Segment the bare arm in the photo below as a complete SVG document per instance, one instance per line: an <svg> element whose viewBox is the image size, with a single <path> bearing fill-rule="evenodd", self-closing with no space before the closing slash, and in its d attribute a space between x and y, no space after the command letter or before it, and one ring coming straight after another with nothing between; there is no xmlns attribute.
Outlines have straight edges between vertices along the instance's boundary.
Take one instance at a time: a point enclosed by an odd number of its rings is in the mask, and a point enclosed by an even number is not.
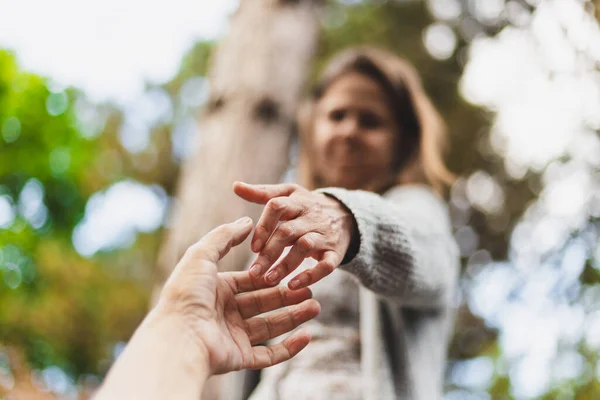
<svg viewBox="0 0 600 400"><path fill-rule="evenodd" d="M198 399L205 381L209 375L209 359L205 353L193 340L190 335L183 334L186 328L181 320L151 313L137 330L127 346L109 373L103 385L95 397L96 400L135 399L133 398L154 399L176 398L181 399Z"/></svg>
<svg viewBox="0 0 600 400"><path fill-rule="evenodd" d="M280 343L272 346L255 346L270 339L290 331L319 313L320 308L308 289L293 292L284 288L268 288L264 280L255 278L246 272L217 273L216 262L224 256L232 246L240 244L253 228L249 218L216 228L188 250L165 285L155 309L151 311L135 333L111 370L96 396L96 400L141 398L150 400L170 398L198 400L207 376L247 368L264 368L289 359L305 347L311 339L307 333L299 331ZM274 310L266 316L259 315ZM274 311L287 306L284 310Z"/></svg>

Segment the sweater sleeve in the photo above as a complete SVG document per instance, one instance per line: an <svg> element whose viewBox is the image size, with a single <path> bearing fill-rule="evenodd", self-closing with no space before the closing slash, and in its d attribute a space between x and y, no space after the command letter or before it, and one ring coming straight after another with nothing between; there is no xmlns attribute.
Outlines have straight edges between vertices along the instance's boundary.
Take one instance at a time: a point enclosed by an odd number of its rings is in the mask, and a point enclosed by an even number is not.
<svg viewBox="0 0 600 400"><path fill-rule="evenodd" d="M356 220L360 237L359 249L355 257L339 267L356 276L363 286L390 301L414 308L438 308L446 306L452 302L458 277L459 265L459 253L452 234L446 205L431 189L422 185L408 185L394 188L383 197L371 192L353 191L337 188L325 188L318 191L335 198L348 208Z"/></svg>

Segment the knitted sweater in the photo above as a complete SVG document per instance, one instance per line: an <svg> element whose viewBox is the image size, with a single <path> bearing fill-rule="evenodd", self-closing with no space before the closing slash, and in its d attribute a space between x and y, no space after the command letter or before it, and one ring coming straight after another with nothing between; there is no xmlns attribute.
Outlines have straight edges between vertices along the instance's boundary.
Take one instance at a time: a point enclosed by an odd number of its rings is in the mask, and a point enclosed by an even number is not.
<svg viewBox="0 0 600 400"><path fill-rule="evenodd" d="M373 193L338 189L325 189L324 192L337 198L351 211L357 221L361 240L359 251L354 259L340 268L356 276L367 291L361 291L361 360L363 376L366 382L363 399L383 399L385 394L377 393L385 385L378 370L382 358L389 362L393 379L394 390L398 399L433 400L441 398L447 348L453 325L459 269L459 252L451 232L451 227L446 206L430 188L420 185L394 187L383 198Z"/></svg>
<svg viewBox="0 0 600 400"><path fill-rule="evenodd" d="M356 219L360 236L360 247L354 258L324 279L345 287L327 291L328 300L321 299L324 312L329 305L324 302L335 303L338 308L346 304L355 304L356 313L345 313L348 321L346 331L331 313L322 313L318 322L312 324L313 332L315 326L324 326L325 350L339 345L344 350L344 342L335 342L331 336L346 338L346 350L351 342L353 325L359 336L359 355L346 361L345 383L361 393L351 397L366 400L409 399L414 400L435 400L441 398L447 345L452 331L456 290L459 268L459 253L452 235L446 206L430 188L422 185L396 186L383 196L368 192L329 188L320 191L336 198L348 208ZM334 377L339 364L332 362L334 366L318 374L297 374L309 388L312 382L323 391L314 378L321 375ZM261 400L273 397L260 395L274 372L269 369L263 372L263 380L251 398ZM318 344L311 343L292 365L307 365L307 358L311 357L310 345L317 349ZM342 270L359 283L354 291L344 279ZM330 393L314 393L310 399L335 398L333 389ZM352 291L358 294L358 302L352 302ZM353 362L357 362L357 369L352 368ZM357 370L357 379L352 375Z"/></svg>

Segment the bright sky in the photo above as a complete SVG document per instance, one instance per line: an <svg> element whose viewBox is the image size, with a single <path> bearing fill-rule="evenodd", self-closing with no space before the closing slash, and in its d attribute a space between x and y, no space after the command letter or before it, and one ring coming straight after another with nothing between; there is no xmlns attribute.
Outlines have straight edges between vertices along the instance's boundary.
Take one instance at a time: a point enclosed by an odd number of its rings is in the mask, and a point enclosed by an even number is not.
<svg viewBox="0 0 600 400"><path fill-rule="evenodd" d="M40 74L52 77L59 84L76 86L83 89L95 100L112 99L127 101L140 93L145 80L164 83L175 74L182 56L195 40L216 38L226 30L227 17L237 4L237 0L84 0L0 0L0 47L15 49L22 67Z"/></svg>

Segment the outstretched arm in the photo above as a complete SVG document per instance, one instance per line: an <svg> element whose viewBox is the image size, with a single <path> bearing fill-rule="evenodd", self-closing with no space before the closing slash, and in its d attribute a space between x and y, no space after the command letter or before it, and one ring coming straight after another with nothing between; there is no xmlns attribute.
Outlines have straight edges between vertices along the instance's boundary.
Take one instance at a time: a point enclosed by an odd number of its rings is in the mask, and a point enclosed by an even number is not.
<svg viewBox="0 0 600 400"><path fill-rule="evenodd" d="M255 278L246 272L224 273L218 274L216 264L232 247L241 243L252 230L252 222L248 217L233 223L218 227L189 249L176 267L163 289L156 307L151 311L137 330L111 370L96 396L96 400L141 398L146 399L198 399L207 376L247 368L264 368L289 359L305 347L311 338L301 330L278 344L270 346L254 346L290 331L319 313L320 308L308 289L294 292L284 288L268 288L264 280ZM274 311L265 316L259 314Z"/></svg>
<svg viewBox="0 0 600 400"><path fill-rule="evenodd" d="M311 257L320 260L316 266L299 274L289 282L290 288L306 287L325 277L337 266L357 276L363 285L377 294L399 304L421 308L438 308L451 302L459 271L459 259L457 247L452 235L446 207L430 188L423 185L408 185L394 189L386 197L370 192L332 188L310 191L294 184L266 185L251 185L236 183L233 188L239 196L249 201L266 204L252 239L252 250L259 253L251 271L259 276L266 273L265 280L274 285L297 268L304 258ZM288 254L278 262L277 261L286 246L292 246Z"/></svg>
<svg viewBox="0 0 600 400"><path fill-rule="evenodd" d="M321 190L342 202L352 213L356 220L360 238L358 250L354 257L339 267L357 276L364 286L379 295L402 305L418 308L437 308L447 306L452 302L459 271L459 252L452 234L448 215L444 204L430 188L422 185L407 185L392 190L385 198L374 193L333 188Z"/></svg>

